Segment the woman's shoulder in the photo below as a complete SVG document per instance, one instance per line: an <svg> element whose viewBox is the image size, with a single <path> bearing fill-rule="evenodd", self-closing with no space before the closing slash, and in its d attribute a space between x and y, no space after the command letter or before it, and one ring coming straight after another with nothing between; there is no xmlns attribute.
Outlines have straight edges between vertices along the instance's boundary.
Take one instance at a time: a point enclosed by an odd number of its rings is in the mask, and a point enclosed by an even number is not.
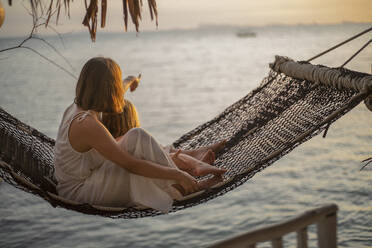
<svg viewBox="0 0 372 248"><path fill-rule="evenodd" d="M93 112L89 110L84 110L80 108L74 103L73 103L67 107L65 111L63 116L62 125L69 129L73 126L73 129L90 128L96 125L97 123L95 119L95 116ZM79 123L79 125L75 125L74 123Z"/></svg>
<svg viewBox="0 0 372 248"><path fill-rule="evenodd" d="M79 108L77 108L71 119L71 123L72 122L80 124L76 126L80 126L84 128L90 128L95 127L100 124L96 116L96 115L93 111L87 110L83 110Z"/></svg>
<svg viewBox="0 0 372 248"><path fill-rule="evenodd" d="M75 115L71 120L70 129L79 136L97 136L99 132L100 133L104 131L106 131L104 126L103 125L99 120L99 118L95 112L94 111L84 110L80 110L82 111L77 111Z"/></svg>
<svg viewBox="0 0 372 248"><path fill-rule="evenodd" d="M92 112L84 111L77 114L71 121L69 128L69 140L72 146L76 151L81 152L85 152L91 149L94 145L97 139L100 139L104 133L104 129L98 120Z"/></svg>

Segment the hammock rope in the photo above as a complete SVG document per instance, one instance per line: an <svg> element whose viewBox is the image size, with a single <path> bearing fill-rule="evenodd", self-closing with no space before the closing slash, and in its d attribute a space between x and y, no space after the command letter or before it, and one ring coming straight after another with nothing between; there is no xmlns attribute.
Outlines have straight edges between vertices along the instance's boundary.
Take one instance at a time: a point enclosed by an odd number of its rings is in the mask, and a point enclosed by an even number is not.
<svg viewBox="0 0 372 248"><path fill-rule="evenodd" d="M340 47L353 40L371 31L372 31L372 27L369 28L351 37L344 41L339 43L332 47L314 56L306 61L306 62L310 62L315 59L320 57L333 50ZM341 67L343 67L342 65Z"/></svg>
<svg viewBox="0 0 372 248"><path fill-rule="evenodd" d="M260 86L232 105L215 118L187 133L173 143L175 148L191 149L212 144L222 139L227 139L226 147L216 155L215 165L219 167L223 166L228 169L224 182L206 190L192 194L179 201L174 201L173 212L200 204L222 195L236 188L252 177L258 172L269 166L299 145L325 130L328 126L368 97L372 91L372 75L353 71L343 68L331 68L313 65L305 62L296 62L288 58L277 56L275 62L270 65L271 69L268 76L263 80ZM23 190L38 195L55 207L61 207L89 214L99 215L114 218L134 218L158 215L162 213L153 209L133 208L118 208L95 206L75 202L59 197L55 189L56 181L53 176L53 152L54 140L16 119L0 107L0 176L7 182Z"/></svg>
<svg viewBox="0 0 372 248"><path fill-rule="evenodd" d="M368 41L356 52L347 60L339 67L343 67L351 61L356 56L369 45L372 41L372 39L371 39Z"/></svg>

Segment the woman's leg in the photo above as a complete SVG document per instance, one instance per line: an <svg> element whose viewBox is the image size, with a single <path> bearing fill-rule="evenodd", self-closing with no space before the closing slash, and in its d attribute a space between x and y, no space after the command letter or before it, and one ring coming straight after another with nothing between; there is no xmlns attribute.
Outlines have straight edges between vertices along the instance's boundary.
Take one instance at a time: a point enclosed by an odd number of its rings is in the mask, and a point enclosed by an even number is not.
<svg viewBox="0 0 372 248"><path fill-rule="evenodd" d="M137 174L129 173L129 194L131 203L135 205L144 206L156 209L166 213L171 209L174 199L180 199L182 195L173 185L177 183L173 180L158 179L145 177ZM168 154L166 154L159 143L148 133L144 129L138 128L133 128L128 131L118 142L122 148L137 158L151 161L164 166L177 168L176 167L170 158Z"/></svg>
<svg viewBox="0 0 372 248"><path fill-rule="evenodd" d="M141 128L133 128L127 132L119 142L123 145L126 150L134 156L141 159L149 160L162 165L171 167L175 168L179 168L175 163L169 153L165 151L163 147L147 132ZM211 166L185 154L179 154L184 163L186 163L188 167L192 167L195 168L192 172L189 168L190 173L189 174L193 176L201 176L209 174L213 174L217 176L200 182L199 181L199 186L200 190L211 186L217 182L215 181L221 181L221 175L226 172L226 170ZM170 181L172 180L168 180L152 179L158 182ZM172 186L178 183L172 181Z"/></svg>
<svg viewBox="0 0 372 248"><path fill-rule="evenodd" d="M123 145L123 148L136 157L142 159L151 161L162 165L171 167L178 168L168 153L164 151L163 147L147 132L141 128L133 128L126 133L118 142ZM169 190L169 185L173 186L178 183L172 180L150 179L157 183L157 185L163 189ZM217 181L221 181L219 175L218 180L215 178L208 179L199 183L200 190L211 186L217 182ZM136 175L135 174L135 178L141 177L141 179L150 180L140 176ZM214 173L220 175L225 172L220 173ZM175 192L170 192L171 195ZM197 161L196 159L193 160ZM176 198L175 196L172 197ZM176 188L179 189L179 187Z"/></svg>

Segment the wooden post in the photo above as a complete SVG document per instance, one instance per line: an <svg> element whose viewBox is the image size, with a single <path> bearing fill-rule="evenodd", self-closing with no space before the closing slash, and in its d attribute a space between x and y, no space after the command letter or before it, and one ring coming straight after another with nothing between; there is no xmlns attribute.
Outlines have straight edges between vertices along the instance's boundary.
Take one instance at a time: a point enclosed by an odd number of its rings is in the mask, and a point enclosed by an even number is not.
<svg viewBox="0 0 372 248"><path fill-rule="evenodd" d="M330 213L317 223L317 227L318 243L319 248L336 248L337 246L337 212L332 212L334 213Z"/></svg>
<svg viewBox="0 0 372 248"><path fill-rule="evenodd" d="M307 227L306 227L302 229L301 228L298 232L297 230L297 247L300 248L308 248L307 241L308 238L307 233Z"/></svg>
<svg viewBox="0 0 372 248"><path fill-rule="evenodd" d="M271 240L272 246L274 248L283 248L283 246L282 237L278 237L278 238Z"/></svg>

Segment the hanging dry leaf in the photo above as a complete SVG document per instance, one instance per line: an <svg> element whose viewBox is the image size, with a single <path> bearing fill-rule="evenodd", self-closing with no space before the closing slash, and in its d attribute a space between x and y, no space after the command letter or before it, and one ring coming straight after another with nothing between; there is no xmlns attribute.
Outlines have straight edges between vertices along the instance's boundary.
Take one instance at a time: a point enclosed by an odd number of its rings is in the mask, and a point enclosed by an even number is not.
<svg viewBox="0 0 372 248"><path fill-rule="evenodd" d="M127 31L128 15L128 11L127 0L123 0L123 7L124 23L125 31Z"/></svg>
<svg viewBox="0 0 372 248"><path fill-rule="evenodd" d="M101 0L101 28L104 28L106 23L106 19L107 5L107 0Z"/></svg>

